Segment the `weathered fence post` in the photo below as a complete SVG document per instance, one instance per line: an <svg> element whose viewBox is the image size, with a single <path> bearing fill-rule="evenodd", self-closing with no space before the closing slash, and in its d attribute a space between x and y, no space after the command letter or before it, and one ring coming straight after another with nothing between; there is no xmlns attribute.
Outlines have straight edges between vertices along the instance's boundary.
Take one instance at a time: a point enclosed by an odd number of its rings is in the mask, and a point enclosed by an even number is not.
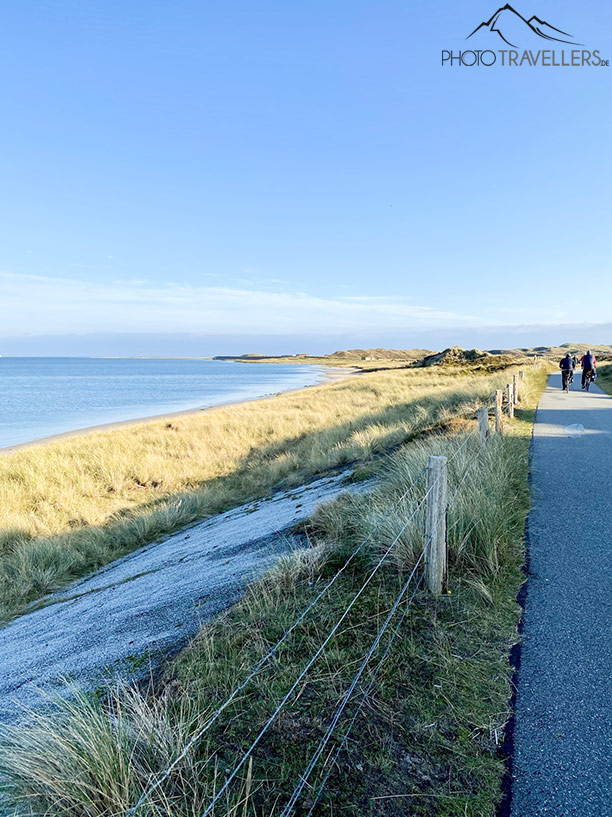
<svg viewBox="0 0 612 817"><path fill-rule="evenodd" d="M479 408L477 413L478 419L479 435L481 448L484 447L489 436L489 425L488 408L484 407Z"/></svg>
<svg viewBox="0 0 612 817"><path fill-rule="evenodd" d="M495 434L503 434L503 390L499 389L500 390L496 390L495 397Z"/></svg>
<svg viewBox="0 0 612 817"><path fill-rule="evenodd" d="M427 496L425 542L425 578L428 589L435 594L441 594L445 588L446 582L447 558L447 458L443 456L429 456L427 468Z"/></svg>
<svg viewBox="0 0 612 817"><path fill-rule="evenodd" d="M513 380L512 384L513 388L513 401L514 405L518 404L519 400L519 390L518 379L517 374L513 375Z"/></svg>
<svg viewBox="0 0 612 817"><path fill-rule="evenodd" d="M521 383L521 385L524 380L524 370L519 370L518 374L519 380Z"/></svg>
<svg viewBox="0 0 612 817"><path fill-rule="evenodd" d="M507 406L508 416L513 419L514 415L513 389L512 384L507 384L506 390L507 392Z"/></svg>

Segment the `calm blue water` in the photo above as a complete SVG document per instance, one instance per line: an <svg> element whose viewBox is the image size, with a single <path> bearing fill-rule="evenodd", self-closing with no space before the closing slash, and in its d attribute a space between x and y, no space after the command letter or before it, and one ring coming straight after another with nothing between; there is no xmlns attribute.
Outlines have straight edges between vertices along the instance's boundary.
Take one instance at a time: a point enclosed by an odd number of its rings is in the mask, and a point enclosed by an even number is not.
<svg viewBox="0 0 612 817"><path fill-rule="evenodd" d="M34 358L4 358L0 359L0 448L98 424L127 420L253 398L314 384L323 380L323 371L320 367L289 364L254 364L219 361L139 359Z"/></svg>

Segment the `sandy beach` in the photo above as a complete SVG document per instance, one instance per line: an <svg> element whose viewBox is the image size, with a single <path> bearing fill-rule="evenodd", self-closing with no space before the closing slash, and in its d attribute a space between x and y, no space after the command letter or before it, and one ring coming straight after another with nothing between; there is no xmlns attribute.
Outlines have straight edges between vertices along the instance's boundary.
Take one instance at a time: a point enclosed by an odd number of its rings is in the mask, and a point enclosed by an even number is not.
<svg viewBox="0 0 612 817"><path fill-rule="evenodd" d="M39 438L10 446L0 447L0 454L7 454L21 449L28 448L83 435L146 423L198 414L202 412L209 412L235 405L252 402L257 402L275 397L281 394L289 394L313 388L317 386L362 374L362 370L355 367L321 367L324 371L324 381L320 383L265 395L255 398L247 398L243 400L234 400L209 406L164 413L145 417L135 418L94 425Z"/></svg>

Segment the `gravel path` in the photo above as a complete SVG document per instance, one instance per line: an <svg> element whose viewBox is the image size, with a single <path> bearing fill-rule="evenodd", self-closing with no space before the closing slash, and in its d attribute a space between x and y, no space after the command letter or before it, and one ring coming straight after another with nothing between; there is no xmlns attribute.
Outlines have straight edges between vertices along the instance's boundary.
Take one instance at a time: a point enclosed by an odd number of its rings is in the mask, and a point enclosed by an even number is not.
<svg viewBox="0 0 612 817"><path fill-rule="evenodd" d="M179 647L195 634L201 622L237 600L247 582L270 567L280 554L292 546L290 538L277 534L311 515L318 504L329 501L347 490L360 491L368 487L366 483L346 487L340 474L209 519L133 553L47 599L50 605L24 615L0 630L0 724L17 720L23 713L23 706L36 707L43 702L42 694L65 689L64 678L75 679L81 686L93 689L115 675L132 676L143 673L164 654Z"/></svg>
<svg viewBox="0 0 612 817"><path fill-rule="evenodd" d="M612 814L612 400L594 386L589 394L581 391L578 375L569 395L561 392L560 374L551 377L537 412L532 452L533 508L529 519L530 541L530 564L517 699L511 817L537 817L544 814L559 817L606 817Z"/></svg>

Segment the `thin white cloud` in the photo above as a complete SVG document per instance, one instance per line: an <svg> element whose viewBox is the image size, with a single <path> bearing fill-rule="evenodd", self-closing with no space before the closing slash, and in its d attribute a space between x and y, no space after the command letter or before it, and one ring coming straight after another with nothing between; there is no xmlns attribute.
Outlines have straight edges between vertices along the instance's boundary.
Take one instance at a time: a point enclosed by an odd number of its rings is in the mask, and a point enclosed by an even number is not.
<svg viewBox="0 0 612 817"><path fill-rule="evenodd" d="M7 273L0 273L0 335L5 336L136 332L218 334L254 333L277 334L340 334L352 331L409 330L430 330L458 327L492 327L500 324L499 320L440 310L433 306L416 304L403 296L391 297L364 295L321 297L304 292L268 291L255 288L209 285L157 284L139 279L116 281L89 281Z"/></svg>

